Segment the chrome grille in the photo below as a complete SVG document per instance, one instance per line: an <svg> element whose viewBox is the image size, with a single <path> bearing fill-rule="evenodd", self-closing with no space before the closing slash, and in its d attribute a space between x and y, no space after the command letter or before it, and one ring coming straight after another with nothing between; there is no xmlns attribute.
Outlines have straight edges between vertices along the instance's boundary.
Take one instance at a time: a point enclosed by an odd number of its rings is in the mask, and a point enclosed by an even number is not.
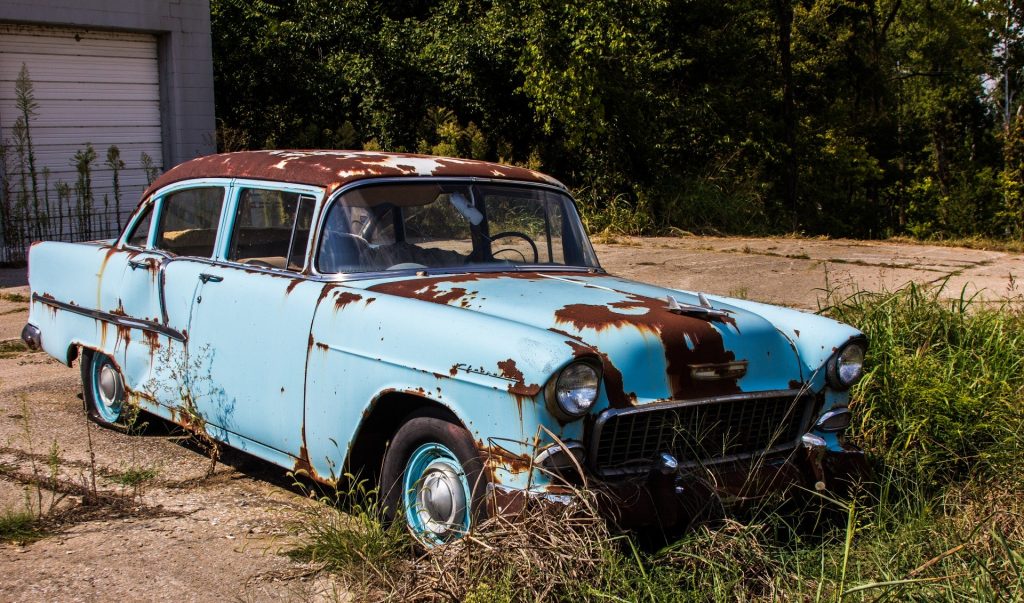
<svg viewBox="0 0 1024 603"><path fill-rule="evenodd" d="M684 465L711 463L754 455L759 453L793 446L806 428L809 419L811 396L799 397L797 391L741 395L710 399L664 403L624 410L609 410L599 418L595 428L592 450L592 463L597 473L609 475L647 471L658 452L670 452Z"/></svg>

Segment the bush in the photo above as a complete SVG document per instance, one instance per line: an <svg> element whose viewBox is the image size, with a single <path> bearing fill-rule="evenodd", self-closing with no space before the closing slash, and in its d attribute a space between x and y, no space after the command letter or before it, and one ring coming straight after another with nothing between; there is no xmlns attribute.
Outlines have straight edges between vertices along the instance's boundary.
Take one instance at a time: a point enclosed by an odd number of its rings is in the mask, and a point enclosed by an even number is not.
<svg viewBox="0 0 1024 603"><path fill-rule="evenodd" d="M986 478L1008 475L1021 460L1024 425L1024 316L1019 299L992 305L961 294L956 300L942 300L942 286L931 289L912 284L894 292L858 293L827 308L827 313L864 331L871 343L865 378L855 389L853 437L889 468L935 492L950 482L972 477Z"/></svg>

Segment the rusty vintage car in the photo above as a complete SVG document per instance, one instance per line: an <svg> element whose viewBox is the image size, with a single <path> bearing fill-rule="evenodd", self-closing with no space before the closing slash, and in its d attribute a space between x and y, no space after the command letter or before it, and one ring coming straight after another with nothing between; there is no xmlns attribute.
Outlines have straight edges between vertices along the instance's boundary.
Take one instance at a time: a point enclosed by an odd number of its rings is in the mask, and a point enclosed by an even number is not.
<svg viewBox="0 0 1024 603"><path fill-rule="evenodd" d="M178 165L152 183L119 239L84 243L38 242L30 250L31 313L22 338L65 363L80 362L87 413L100 424L117 425L133 406L204 433L222 443L328 483L351 471L378 480L388 504L419 541L428 546L465 534L484 514L507 512L531 499L564 500L582 483L611 495L602 497L605 512L621 525L677 525L693 512L693 502L740 503L795 486L824 489L856 476L861 454L841 437L849 422L849 388L861 377L866 341L860 331L823 317L754 302L650 286L608 274L601 268L566 186L536 171L484 162L401 154L327 151L262 151L207 156Z"/></svg>

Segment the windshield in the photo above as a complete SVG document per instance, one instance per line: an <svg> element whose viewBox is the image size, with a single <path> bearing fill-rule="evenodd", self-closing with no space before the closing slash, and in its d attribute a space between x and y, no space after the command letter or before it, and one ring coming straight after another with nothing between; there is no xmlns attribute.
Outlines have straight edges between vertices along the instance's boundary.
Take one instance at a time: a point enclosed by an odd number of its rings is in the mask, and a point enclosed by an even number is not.
<svg viewBox="0 0 1024 603"><path fill-rule="evenodd" d="M434 182L411 182L362 186L344 193L330 208L324 223L316 266L321 273L364 272L411 269L469 267L563 266L597 268L597 260L570 198L565 193L538 187L506 185L475 185Z"/></svg>

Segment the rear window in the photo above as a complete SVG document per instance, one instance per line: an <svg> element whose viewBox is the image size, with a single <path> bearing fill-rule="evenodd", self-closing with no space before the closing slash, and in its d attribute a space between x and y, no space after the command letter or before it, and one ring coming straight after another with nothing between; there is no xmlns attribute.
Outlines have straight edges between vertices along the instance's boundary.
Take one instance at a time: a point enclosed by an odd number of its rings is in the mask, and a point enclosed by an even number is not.
<svg viewBox="0 0 1024 603"><path fill-rule="evenodd" d="M223 187L202 187L177 191L164 197L156 240L156 248L178 255L202 257L212 257L225 193Z"/></svg>

